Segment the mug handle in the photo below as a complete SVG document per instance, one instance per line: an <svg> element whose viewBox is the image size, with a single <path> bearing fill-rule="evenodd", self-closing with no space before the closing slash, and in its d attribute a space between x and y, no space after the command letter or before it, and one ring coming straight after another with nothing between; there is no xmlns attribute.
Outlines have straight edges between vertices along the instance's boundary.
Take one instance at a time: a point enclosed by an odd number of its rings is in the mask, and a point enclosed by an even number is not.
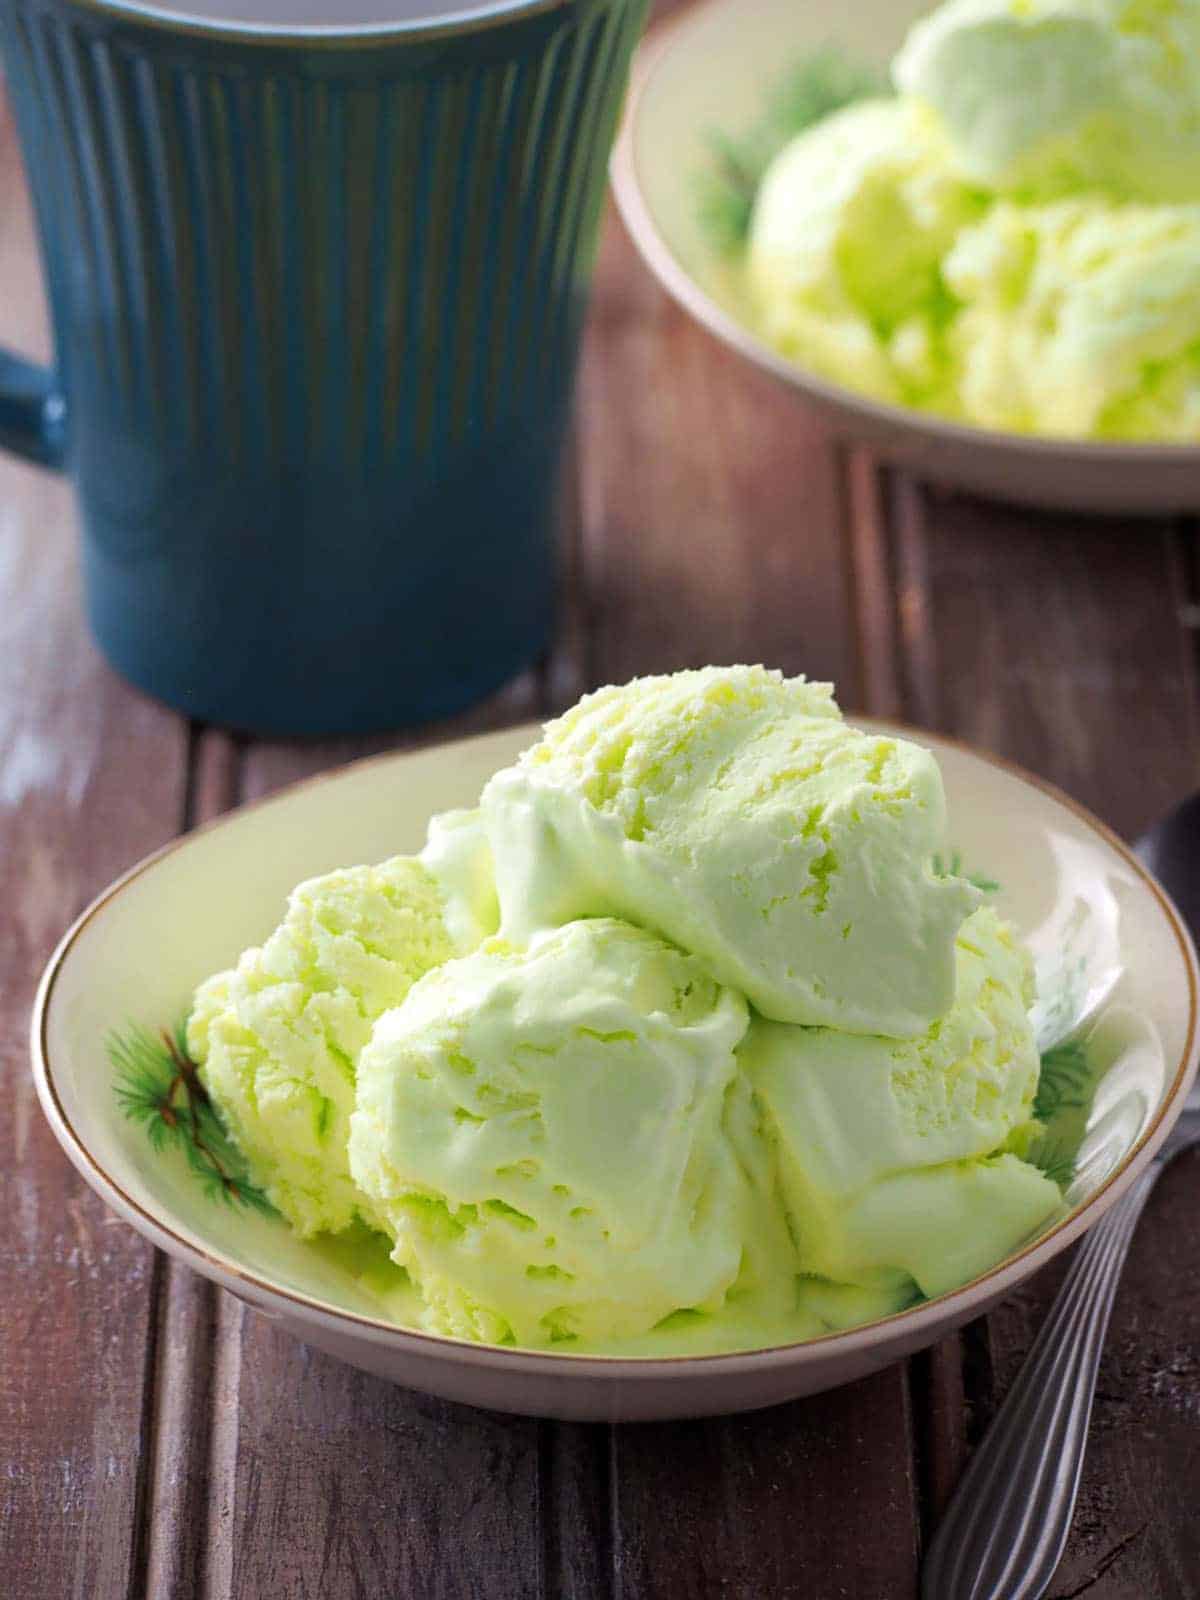
<svg viewBox="0 0 1200 1600"><path fill-rule="evenodd" d="M0 348L0 445L42 466L61 468L64 457L66 406L53 371Z"/></svg>

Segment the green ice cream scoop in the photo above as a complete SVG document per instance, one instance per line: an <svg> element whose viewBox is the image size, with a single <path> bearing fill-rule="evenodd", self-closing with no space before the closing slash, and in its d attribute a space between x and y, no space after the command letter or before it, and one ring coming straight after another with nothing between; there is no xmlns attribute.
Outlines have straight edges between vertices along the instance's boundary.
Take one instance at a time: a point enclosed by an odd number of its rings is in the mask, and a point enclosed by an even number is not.
<svg viewBox="0 0 1200 1600"><path fill-rule="evenodd" d="M499 929L499 914L492 857L478 809L456 809L433 815L427 827L427 842L418 860L435 878L442 895L444 920L457 954L467 954Z"/></svg>
<svg viewBox="0 0 1200 1600"><path fill-rule="evenodd" d="M615 915L656 931L703 960L717 979L742 991L762 1014L777 1020L899 1036L920 1034L954 999L954 934L979 897L969 883L933 874L930 856L945 848L945 800L940 772L930 752L906 740L852 729L842 719L828 687L751 666L681 672L602 689L547 726L542 740L487 785L481 805L494 856L504 936L519 945L538 931L581 916Z"/></svg>
<svg viewBox="0 0 1200 1600"><path fill-rule="evenodd" d="M216 975L198 988L188 1026L188 1046L219 1113L272 1202L303 1236L345 1228L360 1214L371 1222L370 1209L351 1181L346 1150L357 1060L378 1015L401 1002L418 977L464 950L479 917L486 919L487 892L478 890L482 833L455 820L453 845L438 846L435 863L447 869L444 882L416 858L397 857L380 865L343 869L301 884L290 896L285 919L264 945L245 951L234 968Z"/></svg>
<svg viewBox="0 0 1200 1600"><path fill-rule="evenodd" d="M740 1272L754 1197L736 1154L755 1131L727 1127L727 1108L735 1089L735 1049L749 1022L743 997L713 981L699 962L648 933L611 919L574 922L537 939L525 953L496 940L432 973L414 987L403 1004L380 1020L360 1061L349 1149L352 1174L395 1239L395 1255L423 1293L430 1328L471 1338L536 1346L577 1338L593 1342L641 1335L679 1309L716 1310Z"/></svg>
<svg viewBox="0 0 1200 1600"><path fill-rule="evenodd" d="M949 0L912 29L892 68L899 96L856 103L802 132L772 160L756 197L744 268L749 307L763 336L797 363L866 394L1000 431L1060 437L1195 442L1200 432L1200 0Z"/></svg>
<svg viewBox="0 0 1200 1600"><path fill-rule="evenodd" d="M802 1265L808 1271L845 1283L871 1286L908 1281L927 1296L944 1292L995 1264L1060 1207L1058 1188L1019 1156L1031 1132L1040 1061L1027 1015L1034 992L1029 957L1009 926L984 907L965 921L957 939L957 986L953 1006L921 1037L902 1041L783 1026L756 1020L738 1054L760 1104L778 1159L782 1192Z"/></svg>
<svg viewBox="0 0 1200 1600"><path fill-rule="evenodd" d="M765 175L754 207L746 265L747 283L761 331L782 352L840 382L895 402L952 407L952 375L946 369L940 334L951 311L941 280L941 261L962 227L982 214L987 202L952 170L941 147L909 105L897 100L872 100L850 106L800 134L777 155Z"/></svg>
<svg viewBox="0 0 1200 1600"><path fill-rule="evenodd" d="M1195 0L950 0L913 27L892 68L900 92L927 107L944 136L949 162L961 178L1019 198L1041 200L1098 188L1124 198L1172 202L1200 197L1200 4Z"/></svg>
<svg viewBox="0 0 1200 1600"><path fill-rule="evenodd" d="M1192 442L1200 438L1200 205L1114 204L1091 195L1041 206L997 205L984 220L963 231L944 262L944 279L961 307L947 339L959 375L959 391L966 414L984 425L1053 435L1156 439Z"/></svg>

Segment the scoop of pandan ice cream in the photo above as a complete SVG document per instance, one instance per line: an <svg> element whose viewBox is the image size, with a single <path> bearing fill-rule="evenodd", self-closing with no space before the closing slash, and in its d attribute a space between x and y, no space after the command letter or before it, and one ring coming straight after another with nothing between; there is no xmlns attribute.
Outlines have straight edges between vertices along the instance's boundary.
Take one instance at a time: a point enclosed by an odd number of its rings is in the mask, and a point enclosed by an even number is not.
<svg viewBox="0 0 1200 1600"><path fill-rule="evenodd" d="M348 868L303 883L290 895L285 920L263 945L245 951L234 968L212 977L197 990L188 1027L188 1048L223 1121L273 1205L305 1236L345 1228L358 1216L375 1221L350 1176L346 1149L358 1057L378 1016L402 1001L417 978L471 946L487 917L486 844L478 827L460 816L452 819L453 846L441 839L432 853L435 869L457 862L443 880L416 858L397 857L380 865Z"/></svg>
<svg viewBox="0 0 1200 1600"><path fill-rule="evenodd" d="M897 88L925 107L944 139L951 169L966 180L1026 200L1044 200L1099 187L1122 198L1169 202L1200 198L1200 2L1194 0L951 0L913 26L892 67Z"/></svg>
<svg viewBox="0 0 1200 1600"><path fill-rule="evenodd" d="M422 1292L431 1329L464 1337L537 1346L574 1339L593 1343L641 1335L675 1312L718 1310L742 1269L748 1234L754 1234L758 1277L773 1273L761 1260L764 1239L781 1239L786 1261L774 1271L790 1285L791 1245L783 1228L753 1224L756 1191L739 1160L758 1134L737 1099L735 1052L749 1016L742 996L712 980L701 963L647 932L612 919L577 921L535 939L526 952L496 941L427 975L378 1025L361 1057L349 1148L351 1172L396 1242L394 1255Z"/></svg>
<svg viewBox="0 0 1200 1600"><path fill-rule="evenodd" d="M982 214L987 202L950 169L941 146L907 105L896 100L872 100L852 105L798 135L774 160L762 181L753 214L745 274L758 324L769 341L790 357L844 384L886 400L953 408L953 382L941 336L952 309L941 282L940 263L961 228Z"/></svg>
<svg viewBox="0 0 1200 1600"><path fill-rule="evenodd" d="M573 918L612 914L658 932L703 960L717 979L742 991L763 1015L783 1021L902 1036L921 1033L954 998L954 934L979 897L969 883L934 875L930 856L945 848L945 801L939 766L928 751L903 739L855 730L844 723L827 686L748 666L681 672L602 689L547 726L541 740L490 781L480 803L495 858L503 935L516 944Z"/></svg>
<svg viewBox="0 0 1200 1600"><path fill-rule="evenodd" d="M499 917L492 857L478 809L456 809L433 815L427 827L427 842L418 859L434 877L442 894L444 922L457 954L467 954L498 929Z"/></svg>
<svg viewBox="0 0 1200 1600"><path fill-rule="evenodd" d="M952 1008L921 1037L900 1041L755 1021L739 1051L778 1159L782 1195L803 1269L841 1283L871 1287L908 1286L930 1296L946 1291L994 1265L1058 1210L1062 1202L1056 1186L1020 1157L1037 1126L1032 1117L1040 1063L1028 1016L1034 987L1030 959L1010 927L985 906L966 920L957 939L957 988Z"/></svg>
<svg viewBox="0 0 1200 1600"><path fill-rule="evenodd" d="M1043 206L998 205L985 220L964 231L945 261L945 279L961 305L952 336L964 410L973 420L990 426L1055 434L1195 441L1200 435L1200 205L1174 206L1117 205L1094 196Z"/></svg>

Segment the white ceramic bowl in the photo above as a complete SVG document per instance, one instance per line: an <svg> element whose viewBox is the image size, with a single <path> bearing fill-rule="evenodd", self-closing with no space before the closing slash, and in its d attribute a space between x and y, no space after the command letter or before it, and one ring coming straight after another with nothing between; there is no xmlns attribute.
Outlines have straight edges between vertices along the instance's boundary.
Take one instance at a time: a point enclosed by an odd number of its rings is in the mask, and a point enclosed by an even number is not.
<svg viewBox="0 0 1200 1600"><path fill-rule="evenodd" d="M1152 512L1192 508L1200 503L1200 446L1054 441L977 428L870 399L803 369L756 337L720 288L722 271L697 217L696 179L710 161L710 140L714 132L737 137L757 122L773 82L812 49L833 42L857 60L886 65L914 17L931 8L927 0L711 0L651 33L639 53L611 171L615 195L627 227L650 268L676 300L722 340L820 409L839 431L944 482L1025 504L1099 512Z"/></svg>
<svg viewBox="0 0 1200 1600"><path fill-rule="evenodd" d="M1082 1027L1092 1031L1101 1072L1070 1216L1007 1261L966 1287L877 1323L814 1341L736 1355L638 1359L532 1352L464 1343L395 1325L361 1282L321 1248L299 1242L281 1221L209 1198L179 1152L155 1153L141 1127L120 1114L104 1041L133 1021L153 1029L181 1018L197 981L270 932L294 883L332 867L419 847L430 812L474 801L485 778L531 740L524 727L422 752L364 761L239 811L149 857L100 896L65 936L43 977L33 1017L32 1050L39 1097L58 1139L88 1184L149 1240L230 1290L298 1336L362 1368L451 1399L527 1414L613 1420L712 1414L759 1407L844 1383L928 1344L1000 1299L1095 1222L1151 1158L1182 1103L1196 1064L1197 968L1191 944L1172 906L1124 846L1076 805L1013 770L957 745L921 735L942 761L958 851L1001 883L998 904L1027 935L1037 955L1046 996L1039 1024L1046 1039Z"/></svg>

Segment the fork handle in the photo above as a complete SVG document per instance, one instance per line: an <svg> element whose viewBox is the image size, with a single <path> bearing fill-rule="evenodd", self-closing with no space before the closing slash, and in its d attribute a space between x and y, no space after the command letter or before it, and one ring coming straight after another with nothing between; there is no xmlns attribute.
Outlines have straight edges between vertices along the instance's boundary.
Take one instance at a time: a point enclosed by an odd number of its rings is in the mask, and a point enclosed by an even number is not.
<svg viewBox="0 0 1200 1600"><path fill-rule="evenodd" d="M1066 1543L1079 1485L1098 1365L1120 1273L1139 1217L1162 1167L1154 1160L1128 1191L1086 1235L1027 1359L971 1461L931 1545L922 1576L921 1600L1037 1600L1047 1589Z"/></svg>

